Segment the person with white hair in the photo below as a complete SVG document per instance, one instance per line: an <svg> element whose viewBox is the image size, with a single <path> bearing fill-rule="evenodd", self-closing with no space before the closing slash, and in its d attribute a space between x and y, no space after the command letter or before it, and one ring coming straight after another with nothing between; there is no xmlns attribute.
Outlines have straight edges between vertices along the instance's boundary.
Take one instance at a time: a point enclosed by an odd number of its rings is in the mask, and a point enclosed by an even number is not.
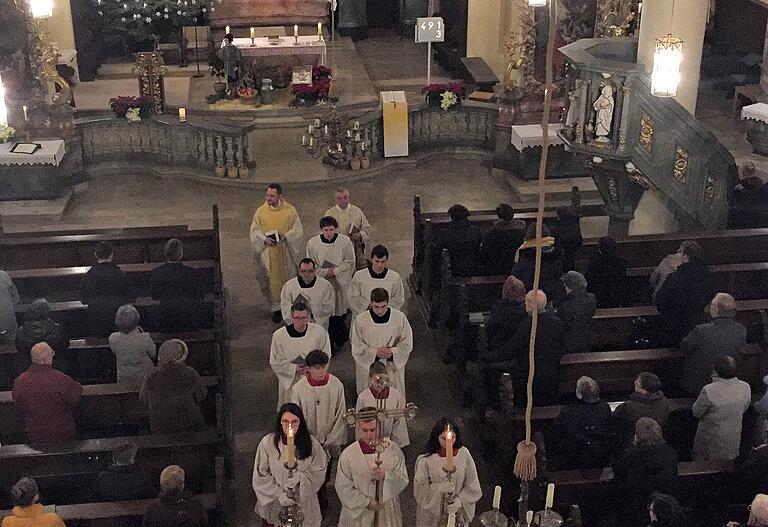
<svg viewBox="0 0 768 527"><path fill-rule="evenodd" d="M149 333L145 333L139 325L140 315L134 306L129 304L119 307L115 317L115 324L118 330L110 335L108 340L110 348L116 357L117 383L140 385L146 375L154 366L154 360L157 354L156 346Z"/></svg>
<svg viewBox="0 0 768 527"><path fill-rule="evenodd" d="M600 399L600 389L598 383L590 377L582 376L577 380L576 387L577 403L564 406L556 420L556 427L560 433L558 442L560 453L559 458L561 462L559 469L594 468L606 466L608 459L611 424L611 410L609 405Z"/></svg>
<svg viewBox="0 0 768 527"><path fill-rule="evenodd" d="M142 527L176 527L180 526L191 527L207 527L208 523L207 514L203 505L196 497L185 491L185 472L179 465L170 465L161 472L160 479L160 490L159 497L148 506L143 519Z"/></svg>
<svg viewBox="0 0 768 527"><path fill-rule="evenodd" d="M757 494L751 503L748 508L749 512L749 515L746 527L768 527L768 495L764 494ZM727 523L726 527L744 527L741 523L735 521L731 521Z"/></svg>

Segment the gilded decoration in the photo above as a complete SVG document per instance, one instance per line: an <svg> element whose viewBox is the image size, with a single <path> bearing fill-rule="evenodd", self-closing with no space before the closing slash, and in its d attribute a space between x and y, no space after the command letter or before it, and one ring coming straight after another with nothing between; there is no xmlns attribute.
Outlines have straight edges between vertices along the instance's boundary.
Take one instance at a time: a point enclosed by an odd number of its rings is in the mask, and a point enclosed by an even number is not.
<svg viewBox="0 0 768 527"><path fill-rule="evenodd" d="M535 71L534 62L535 41L534 10L528 4L527 0L513 0L513 12L519 13L518 28L509 32L504 44L506 56L508 62L503 81L506 90L517 90L522 89L527 91L531 83L538 84L534 75Z"/></svg>
<svg viewBox="0 0 768 527"><path fill-rule="evenodd" d="M51 43L42 53L42 65L43 67L41 77L59 87L59 91L54 94L51 102L55 105L65 105L69 104L71 97L71 88L69 84L64 78L60 76L56 68L60 55L58 48L55 44Z"/></svg>
<svg viewBox="0 0 768 527"><path fill-rule="evenodd" d="M610 198L614 202L618 202L618 188L616 180L612 177L607 177L607 184Z"/></svg>
<svg viewBox="0 0 768 527"><path fill-rule="evenodd" d="M652 137L654 130L653 128L654 124L652 119L648 114L643 113L640 120L640 125L639 140L640 144L644 147L647 152L651 152L652 146Z"/></svg>
<svg viewBox="0 0 768 527"><path fill-rule="evenodd" d="M597 0L597 9L594 33L594 37L622 37L632 35L636 30L637 2L633 0Z"/></svg>
<svg viewBox="0 0 768 527"><path fill-rule="evenodd" d="M628 179L634 183L642 187L643 189L648 190L654 189L655 187L651 181L644 175L640 171L635 170L635 171L628 173Z"/></svg>
<svg viewBox="0 0 768 527"><path fill-rule="evenodd" d="M675 160L673 168L673 175L676 180L681 183L686 183L688 172L688 164L689 154L684 149L677 145L675 152Z"/></svg>
<svg viewBox="0 0 768 527"><path fill-rule="evenodd" d="M153 113L160 114L164 114L164 85L163 76L167 73L167 69L163 64L161 54L154 52L144 52L136 54L137 59L136 64L133 68L133 74L138 77L139 91L139 95L147 97L153 102Z"/></svg>

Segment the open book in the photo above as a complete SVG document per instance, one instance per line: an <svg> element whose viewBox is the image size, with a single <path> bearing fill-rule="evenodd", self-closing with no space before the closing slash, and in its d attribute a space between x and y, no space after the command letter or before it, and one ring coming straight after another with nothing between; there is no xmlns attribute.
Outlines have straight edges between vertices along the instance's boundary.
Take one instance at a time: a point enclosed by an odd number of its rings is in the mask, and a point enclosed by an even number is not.
<svg viewBox="0 0 768 527"><path fill-rule="evenodd" d="M265 237L270 238L276 243L280 243L280 238L279 234L277 230L272 230L265 233Z"/></svg>

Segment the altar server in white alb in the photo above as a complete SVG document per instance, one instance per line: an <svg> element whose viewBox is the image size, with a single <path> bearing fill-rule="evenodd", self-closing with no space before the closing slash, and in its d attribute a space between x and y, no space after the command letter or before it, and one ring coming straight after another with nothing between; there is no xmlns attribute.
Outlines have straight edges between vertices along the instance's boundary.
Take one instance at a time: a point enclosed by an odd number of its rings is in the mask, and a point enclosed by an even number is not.
<svg viewBox="0 0 768 527"><path fill-rule="evenodd" d="M292 390L292 401L302 409L309 429L312 434L332 457L338 458L340 447L346 443L347 435L347 426L344 418L346 411L346 405L343 384L338 378L328 372L329 358L325 352L318 350L313 350L307 356L305 361L308 369L306 375L295 384Z"/></svg>
<svg viewBox="0 0 768 527"><path fill-rule="evenodd" d="M281 525L279 515L282 508L298 503L304 516L303 526L308 527L320 527L322 520L317 494L324 481L327 464L326 454L318 441L310 435L300 408L296 404L288 403L279 409L275 425L275 431L266 435L258 445L254 465L252 484L256 497L256 510L262 520L262 526L275 527ZM291 478L285 466L292 464L294 457L297 469ZM295 501L291 499L289 489L293 490Z"/></svg>
<svg viewBox="0 0 768 527"><path fill-rule="evenodd" d="M416 527L433 527L439 524L445 495L450 492L454 492L454 502L449 505L446 499L445 512L465 516L468 526L474 518L476 504L482 494L475 463L468 449L462 445L460 431L453 420L442 418L435 424L422 454L417 458L414 474L414 493L418 506L416 516ZM447 481L445 468L456 468L451 477L451 482ZM452 443L453 459L448 460L447 446ZM450 424L451 439L446 437L446 424Z"/></svg>
<svg viewBox="0 0 768 527"><path fill-rule="evenodd" d="M364 249L370 237L371 226L362 210L358 207L350 203L349 196L349 190L343 187L338 187L335 192L336 205L330 208L326 211L325 216L332 216L337 220L339 233L348 235L352 242L355 249L356 263L356 269L363 269L366 265Z"/></svg>
<svg viewBox="0 0 768 527"><path fill-rule="evenodd" d="M413 336L411 327L405 315L399 310L389 307L389 294L384 288L375 288L370 295L370 308L355 318L352 324L351 337L351 351L356 363L356 378L358 395L368 387L369 368L374 361L379 361L386 365L386 372L393 386L405 397L405 367L413 347Z"/></svg>
<svg viewBox="0 0 768 527"><path fill-rule="evenodd" d="M386 373L386 367L382 362L374 361L369 368L369 388L360 393L357 400L356 408L358 412L365 407L372 407L388 410L404 410L406 403L404 397L398 390L390 385L390 381ZM387 417L380 421L380 436L389 438L397 443L402 449L410 444L408 431L405 417L396 418Z"/></svg>
<svg viewBox="0 0 768 527"><path fill-rule="evenodd" d="M348 292L348 298L352 312L356 316L368 309L370 302L370 292L376 288L383 288L390 294L389 306L401 311L405 303L404 285L401 276L395 271L387 267L389 254L387 248L382 245L376 245L371 251L371 262L369 266L356 272L353 277Z"/></svg>
<svg viewBox="0 0 768 527"><path fill-rule="evenodd" d="M328 216L323 216L319 222L321 233L307 241L307 256L315 261L318 266L316 271L317 275L326 279L333 285L336 297L336 305L335 312L329 320L329 334L335 350L342 346L348 339L345 321L346 314L348 309L347 293L354 271L355 261L354 250L351 240L345 235L337 232L338 224L335 218Z"/></svg>
<svg viewBox="0 0 768 527"><path fill-rule="evenodd" d="M375 462L378 425L376 418L358 422L360 440L353 443L342 452L339 462L335 483L336 491L342 506L338 527L372 527L377 514L379 527L402 527L403 523L399 496L406 487L409 481L403 453L395 443L385 438L379 439L380 443L382 464L378 469ZM382 487L380 500L376 500L376 482ZM376 410L373 408L364 408L363 411Z"/></svg>
<svg viewBox="0 0 768 527"><path fill-rule="evenodd" d="M329 319L335 310L335 293L332 284L323 278L316 276L316 262L309 258L305 258L300 261L298 269L298 276L287 281L281 290L281 312L286 324L292 323L291 306L297 302L301 302L309 306L312 321L322 326L327 332Z"/></svg>
<svg viewBox="0 0 768 527"><path fill-rule="evenodd" d="M293 385L307 373L308 369L305 362L306 356L313 350L323 350L330 358L330 346L328 334L320 325L309 322L310 314L307 306L299 303L291 306L292 322L289 326L282 327L273 333L270 352L270 364L278 379L278 408L283 404L291 400L291 392Z"/></svg>

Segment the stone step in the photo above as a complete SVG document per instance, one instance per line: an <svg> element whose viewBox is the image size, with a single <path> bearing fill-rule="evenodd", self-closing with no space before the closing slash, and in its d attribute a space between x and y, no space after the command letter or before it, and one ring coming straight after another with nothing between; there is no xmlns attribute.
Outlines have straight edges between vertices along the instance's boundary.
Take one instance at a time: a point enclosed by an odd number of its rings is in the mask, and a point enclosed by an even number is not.
<svg viewBox="0 0 768 527"><path fill-rule="evenodd" d="M546 199L548 203L557 202L569 203L571 191L573 186L578 186L580 190L583 204L599 204L603 201L591 177L579 177L577 178L567 178L551 179L546 181ZM493 168L494 176L506 180L517 201L524 203L535 203L538 199L538 182L516 178L510 171Z"/></svg>
<svg viewBox="0 0 768 527"><path fill-rule="evenodd" d="M4 201L0 202L0 216L2 219L2 227L10 232L14 232L20 230L19 228L31 222L36 221L57 222L61 220L64 215L76 189L69 189L61 196L57 198L48 200L32 200ZM85 184L80 184L78 190L85 190Z"/></svg>

